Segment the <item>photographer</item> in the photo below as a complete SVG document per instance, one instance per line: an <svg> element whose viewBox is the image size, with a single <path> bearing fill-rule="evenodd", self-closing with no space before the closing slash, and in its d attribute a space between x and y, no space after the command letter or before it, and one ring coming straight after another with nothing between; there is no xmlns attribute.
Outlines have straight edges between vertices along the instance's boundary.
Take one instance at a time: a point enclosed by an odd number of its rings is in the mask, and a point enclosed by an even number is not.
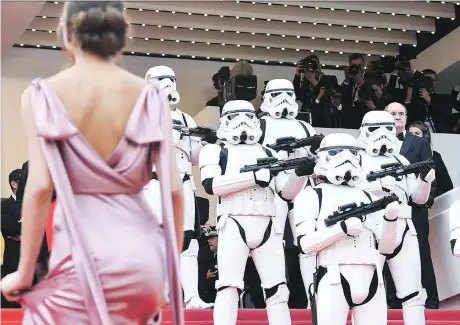
<svg viewBox="0 0 460 325"><path fill-rule="evenodd" d="M453 128L452 113L452 109L458 105L458 102L453 102L451 96L442 94L435 93L436 81L437 76L435 71L430 69L426 69L421 72L416 71L412 74L412 78L408 87L405 102L408 109L408 124L417 121L424 121L432 133L451 133Z"/></svg>
<svg viewBox="0 0 460 325"><path fill-rule="evenodd" d="M327 123L327 119L324 115L326 110L329 106L329 97L331 93L338 84L336 76L326 76L321 70L321 66L319 58L315 55L311 55L299 61L296 68L296 73L294 77L293 82L296 98L303 103L300 112L307 112L311 114L311 118L305 122L307 122L316 127L330 127Z"/></svg>
<svg viewBox="0 0 460 325"><path fill-rule="evenodd" d="M349 56L349 67L345 67L345 79L342 85L343 90L342 103L343 108L342 111L342 119L345 128L353 129L357 129L359 128L364 115L367 110L362 101L359 100L358 91L360 87L364 82L365 60L362 54L355 53Z"/></svg>
<svg viewBox="0 0 460 325"><path fill-rule="evenodd" d="M359 100L363 103L365 112L373 110L383 110L388 104L392 102L392 99L385 87L386 81L385 74L381 71L375 70L371 72L366 71L364 78L365 82L359 87L358 94Z"/></svg>
<svg viewBox="0 0 460 325"><path fill-rule="evenodd" d="M229 79L230 73L229 67L221 67L217 73L213 75L212 79L214 88L218 91L218 92L222 90L224 83ZM219 106L219 95L217 95L206 103L206 106Z"/></svg>

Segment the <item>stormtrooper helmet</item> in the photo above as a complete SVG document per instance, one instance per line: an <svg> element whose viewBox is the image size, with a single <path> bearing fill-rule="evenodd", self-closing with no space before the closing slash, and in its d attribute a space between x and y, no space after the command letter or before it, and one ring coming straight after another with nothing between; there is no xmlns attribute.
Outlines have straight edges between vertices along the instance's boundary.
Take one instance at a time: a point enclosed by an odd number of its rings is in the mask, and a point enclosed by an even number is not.
<svg viewBox="0 0 460 325"><path fill-rule="evenodd" d="M396 134L395 122L391 114L385 111L372 111L367 113L366 113L363 119L360 130L360 134L358 138L358 144L364 148L369 155L376 156L381 155L392 156L397 152L398 142L399 144Z"/></svg>
<svg viewBox="0 0 460 325"><path fill-rule="evenodd" d="M180 96L176 89L176 77L174 71L170 68L166 66L156 66L149 69L146 74L145 79L148 83L151 79L155 79L159 81L160 87L166 95L170 105L177 105L180 101Z"/></svg>
<svg viewBox="0 0 460 325"><path fill-rule="evenodd" d="M282 118L293 119L297 116L298 112L298 106L293 85L291 82L285 79L275 79L270 81L266 85L265 90L263 98L263 102L261 105L261 110L264 112L269 113L271 117L276 118Z"/></svg>
<svg viewBox="0 0 460 325"><path fill-rule="evenodd" d="M317 176L324 176L331 183L335 185L340 185L344 184L352 186L355 186L361 182L364 178L364 173L361 166L361 158L359 152L364 149L358 147L356 139L351 135L344 133L334 133L324 137L317 152L318 159L314 171Z"/></svg>
<svg viewBox="0 0 460 325"><path fill-rule="evenodd" d="M217 136L221 139L226 141L231 144L254 144L258 142L262 134L262 131L260 127L260 122L253 106L250 102L242 100L234 100L226 103L223 108L219 128L217 131Z"/></svg>

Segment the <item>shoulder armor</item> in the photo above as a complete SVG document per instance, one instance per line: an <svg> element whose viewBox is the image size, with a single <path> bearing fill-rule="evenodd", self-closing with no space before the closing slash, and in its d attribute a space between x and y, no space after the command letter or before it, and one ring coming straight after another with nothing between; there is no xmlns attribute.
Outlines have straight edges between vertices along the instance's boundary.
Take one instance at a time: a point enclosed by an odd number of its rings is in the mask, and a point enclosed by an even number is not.
<svg viewBox="0 0 460 325"><path fill-rule="evenodd" d="M298 121L304 129L306 132L306 136L309 137L315 135L316 133L315 129L309 124L304 121L300 120L298 120Z"/></svg>
<svg viewBox="0 0 460 325"><path fill-rule="evenodd" d="M409 165L410 163L407 159L407 158L403 156L398 153L397 152L394 156L396 160L400 162L404 165Z"/></svg>
<svg viewBox="0 0 460 325"><path fill-rule="evenodd" d="M199 168L201 168L208 165L219 165L221 146L214 144L208 144L201 149L199 156Z"/></svg>

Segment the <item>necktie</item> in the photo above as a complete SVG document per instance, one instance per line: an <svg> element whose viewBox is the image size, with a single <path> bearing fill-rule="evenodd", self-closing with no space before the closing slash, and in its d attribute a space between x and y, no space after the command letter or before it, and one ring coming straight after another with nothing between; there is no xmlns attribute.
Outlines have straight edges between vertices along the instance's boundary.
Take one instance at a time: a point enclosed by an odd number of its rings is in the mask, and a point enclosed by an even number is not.
<svg viewBox="0 0 460 325"><path fill-rule="evenodd" d="M404 141L404 135L405 134L401 133L397 135L397 137L400 141Z"/></svg>

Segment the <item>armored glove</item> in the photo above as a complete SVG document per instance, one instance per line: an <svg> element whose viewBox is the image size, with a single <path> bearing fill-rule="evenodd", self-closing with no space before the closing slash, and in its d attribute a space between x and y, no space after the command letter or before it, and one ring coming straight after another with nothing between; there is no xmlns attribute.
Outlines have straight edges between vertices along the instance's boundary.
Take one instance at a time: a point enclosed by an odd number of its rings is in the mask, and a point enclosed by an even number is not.
<svg viewBox="0 0 460 325"><path fill-rule="evenodd" d="M295 172L297 176L309 176L313 174L314 172L314 168L316 164L314 160L312 159L310 160L308 160L304 163L296 167Z"/></svg>
<svg viewBox="0 0 460 325"><path fill-rule="evenodd" d="M310 148L310 152L314 155L316 155L316 152L317 150L320 146L322 139L323 141L324 135L320 134L315 134L312 138L312 140Z"/></svg>
<svg viewBox="0 0 460 325"><path fill-rule="evenodd" d="M211 133L205 133L202 139L204 141L210 144L215 144L217 142L218 138L215 134Z"/></svg>

